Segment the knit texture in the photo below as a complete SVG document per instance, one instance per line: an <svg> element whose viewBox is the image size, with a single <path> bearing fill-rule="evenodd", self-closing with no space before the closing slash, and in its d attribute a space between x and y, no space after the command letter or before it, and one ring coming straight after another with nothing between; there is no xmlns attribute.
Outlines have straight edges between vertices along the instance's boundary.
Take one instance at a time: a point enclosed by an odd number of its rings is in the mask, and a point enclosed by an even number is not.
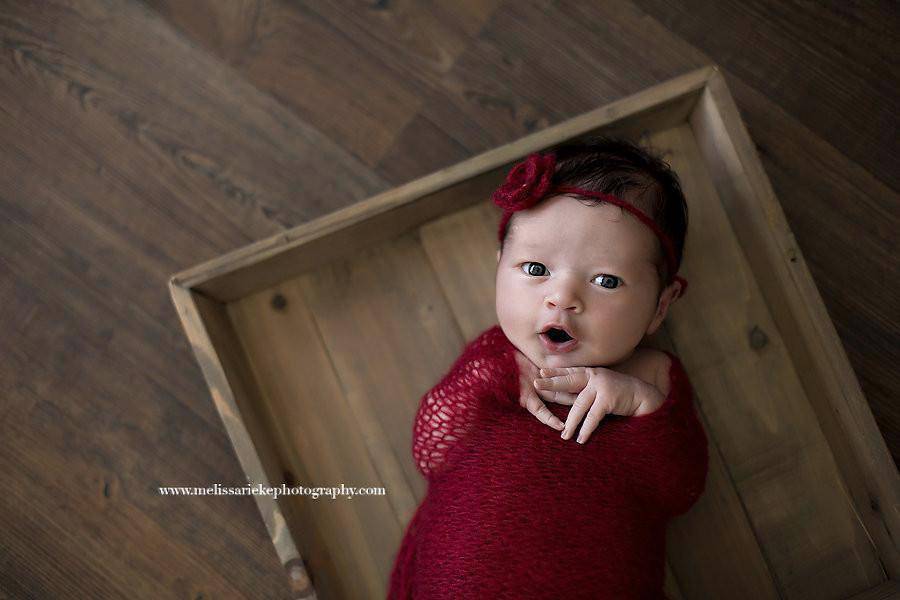
<svg viewBox="0 0 900 600"><path fill-rule="evenodd" d="M387 599L478 598L663 599L666 524L673 517L688 511L704 490L708 466L707 438L693 404L693 390L679 359L670 352L670 390L662 406L650 414L635 416L606 415L584 445L560 438L559 432L540 422L518 403L518 369L512 344L497 324L470 342L440 382L422 396L413 427L413 457L429 488L408 525L392 570ZM570 406L548 402L548 409L565 422Z"/></svg>

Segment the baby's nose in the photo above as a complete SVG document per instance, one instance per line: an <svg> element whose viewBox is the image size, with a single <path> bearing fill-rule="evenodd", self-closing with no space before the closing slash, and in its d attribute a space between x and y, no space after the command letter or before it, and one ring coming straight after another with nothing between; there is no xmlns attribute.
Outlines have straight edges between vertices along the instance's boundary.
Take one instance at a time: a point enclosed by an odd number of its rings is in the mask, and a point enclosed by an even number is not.
<svg viewBox="0 0 900 600"><path fill-rule="evenodd" d="M580 310L581 304L577 297L573 294L556 294L547 298L546 302L548 306L565 310Z"/></svg>

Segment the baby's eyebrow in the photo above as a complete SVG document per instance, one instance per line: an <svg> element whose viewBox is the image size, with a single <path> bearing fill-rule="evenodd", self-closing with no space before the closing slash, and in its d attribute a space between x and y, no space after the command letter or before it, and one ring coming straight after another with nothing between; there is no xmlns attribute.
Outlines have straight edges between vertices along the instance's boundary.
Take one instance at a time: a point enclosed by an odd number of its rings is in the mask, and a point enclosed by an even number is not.
<svg viewBox="0 0 900 600"><path fill-rule="evenodd" d="M611 268L625 268L633 263L629 261L624 261L617 257L611 257L607 259L596 261L598 262L607 264ZM520 250L534 250L543 249L543 245L539 242L534 242L522 240ZM656 263L651 259L645 258L633 264L636 264L648 265L654 268L656 267Z"/></svg>

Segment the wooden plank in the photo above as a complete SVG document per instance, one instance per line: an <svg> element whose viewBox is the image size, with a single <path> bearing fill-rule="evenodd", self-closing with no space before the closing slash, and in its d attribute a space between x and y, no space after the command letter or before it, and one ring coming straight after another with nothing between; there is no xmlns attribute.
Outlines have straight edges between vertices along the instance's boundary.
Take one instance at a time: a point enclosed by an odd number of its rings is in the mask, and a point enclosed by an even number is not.
<svg viewBox="0 0 900 600"><path fill-rule="evenodd" d="M421 396L435 383L434 375L447 369L455 357L452 350L441 343L447 336L459 334L441 290L415 234L411 233L373 248L355 258L325 266L318 271L302 277L303 292L345 393L352 406L372 458L386 487L390 489L398 522L407 523L425 492L425 481L416 469L411 456L413 419Z"/></svg>
<svg viewBox="0 0 900 600"><path fill-rule="evenodd" d="M268 590L276 596L286 589L282 580L252 584L236 575L242 569L277 568L278 563L253 502L239 498L161 497L157 486L202 486L245 481L198 370L170 305L171 329L147 316L152 309L135 290L122 289L120 295L110 293L114 262L93 266L57 236L41 235L40 224L30 221L24 206L0 202L3 250L0 265L3 304L0 354L15 370L2 380L4 404L12 403L2 425L10 450L8 465L15 481L15 486L33 499L26 504L12 498L0 513L11 521L21 520L20 537L8 538L18 566L47 554L49 567L33 571L34 590L46 586L47 596L57 595L61 589L84 590L84 595L149 596L165 582L186 593ZM96 539L113 552L94 552L88 561L68 535L60 536L51 522L67 514L69 531ZM122 548L144 545L154 565L132 560ZM40 199L57 195L48 187L43 195L35 194L31 208L46 210ZM51 204L46 217L64 218L63 204ZM141 571L158 574L155 585L145 588ZM198 548L219 558L211 563L194 555ZM43 433L18 435L12 423ZM107 513L111 510L127 515L125 522ZM66 498L66 506L61 507L51 498ZM77 464L81 456L88 462L83 469ZM107 578L111 568L119 574ZM44 462L41 469L30 461Z"/></svg>
<svg viewBox="0 0 900 600"><path fill-rule="evenodd" d="M791 231L834 325L870 408L896 464L900 464L900 403L896 402L896 389L900 389L900 370L893 368L900 360L900 330L894 324L900 311L900 286L883 285L885 281L900 280L900 238L894 233L900 230L900 195L805 128L761 94L732 76L727 76L728 86L753 137L752 141L790 225Z"/></svg>
<svg viewBox="0 0 900 600"><path fill-rule="evenodd" d="M581 135L613 122L630 123L629 127L641 129L645 118L654 126L681 121L712 71L710 66L685 74L641 92L578 116L555 126L512 142L360 202L184 270L172 277L173 282L202 292L222 302L228 302L272 285L307 268L307 261L324 257L334 260L354 250L387 240L438 217L478 201L478 194L466 194L467 188L491 190L499 183L508 168L530 152L539 150L555 142ZM313 253L302 245L312 243Z"/></svg>
<svg viewBox="0 0 900 600"><path fill-rule="evenodd" d="M459 337L441 290L414 232L370 248L353 258L328 264L293 281L291 292L309 309L311 331L307 333L320 342L336 387L313 395L318 403L338 395L346 404L342 414L326 425L334 436L359 435L358 447L348 448L344 461L370 461L381 483L387 490L393 517L366 518L360 526L374 540L370 542L381 577L371 582L383 592L405 527L424 495L426 483L415 467L411 453L413 420L421 396L449 366L464 341L458 338L455 350L444 343L448 335ZM297 339L308 339L290 332L289 338L297 356ZM320 369L308 369L306 378L321 377Z"/></svg>
<svg viewBox="0 0 900 600"><path fill-rule="evenodd" d="M199 294L176 285L170 285L170 293L197 360L208 383L213 400L228 433L249 484L255 486L271 487L272 482L278 483L284 470L276 449L267 435L264 424L255 407L259 404L258 391L240 345L223 306ZM253 496L283 566L291 563L291 580L296 584L295 597L313 600L316 596L308 576L297 562L301 558L290 532L284 514L275 498L266 494L258 494Z"/></svg>
<svg viewBox="0 0 900 600"><path fill-rule="evenodd" d="M646 13L653 16L664 28L706 54L735 76L781 107L820 138L896 190L900 190L896 123L889 126L874 115L897 113L896 89L900 88L900 75L890 57L896 54L896 31L900 30L900 14L892 2L868 2L849 5L826 3L811 6L767 0L749 3L736 0L712 3L674 3L661 0L632 0Z"/></svg>
<svg viewBox="0 0 900 600"><path fill-rule="evenodd" d="M3 223L0 250L9 279L33 280L42 295L54 297L71 312L80 330L134 361L133 368L167 384L169 389L178 393L186 411L198 412L185 397L202 389L195 374L182 369L180 361L185 354L159 351L159 347L188 349L172 308L160 285L178 264L177 256L211 255L221 250L219 233L209 231L209 237L180 230L177 219L141 195L152 196L152 185L136 191L111 162L104 162L103 139L113 133L99 131L93 126L78 127L78 109L45 97L41 102L17 92L24 84L0 69L0 107L15 116L16 127L0 127L0 141L6 149L0 174L0 187L10 193L0 201L0 219ZM38 131L43 127L51 132L46 144L39 144L20 131ZM128 153L122 146L112 146L111 153ZM217 426L217 416L208 411L209 422ZM179 215L185 220L192 220L189 211Z"/></svg>
<svg viewBox="0 0 900 600"><path fill-rule="evenodd" d="M383 482L361 431L359 417L345 394L313 314L305 303L302 280L296 279L230 304L228 309L261 391L259 410L266 415L267 435L273 437L285 460L291 486L320 487L326 486L387 487L387 496L320 498L293 496L284 499L294 505L300 520L297 527L289 532L302 550L317 592L323 597L377 597L386 590L385 561L391 559L395 541L402 534L391 502L396 490Z"/></svg>
<svg viewBox="0 0 900 600"><path fill-rule="evenodd" d="M127 477L115 478L105 472L108 461L102 438L73 452L70 430L74 417L48 400L39 400L28 414L6 424L3 431L7 448L0 458L0 468L17 483L7 488L0 503L5 519L3 538L4 569L14 570L18 577L3 582L1 597L10 598L56 597L55 591L67 586L75 597L89 598L134 596L150 598L163 587L194 598L198 593L228 595L241 588L253 592L224 572L196 546L206 542L207 532L198 532L192 546L173 534L168 525L178 524L175 519L168 523L152 515L127 496L152 494L174 511L185 512L190 504L210 503L210 498L160 498L155 487L129 489ZM124 557L120 538L106 531L115 531L134 540L135 548ZM234 554L221 559L236 568L241 562ZM80 400L87 385L81 384L71 399ZM192 573L190 580L183 578L181 568ZM44 501L35 507L34 497L39 494ZM97 477L106 477L106 484L98 484ZM41 556L41 561L29 560L29 556ZM269 588L275 590L285 587L280 583ZM40 476L48 471L54 473L53 477ZM85 572L93 573L92 577L80 576Z"/></svg>
<svg viewBox="0 0 900 600"><path fill-rule="evenodd" d="M716 191L691 129L683 126L657 138L671 165L681 176L686 196L693 199L684 273L690 284L691 301L674 305L671 332L681 356L705 402L703 406L710 430L718 441L727 466L782 595L799 598L820 596L823 589L839 595L883 580L882 571L866 533L857 520L851 499L843 488L841 474L799 379L793 357L783 340L761 287L772 286L771 270L754 274L745 256L752 248L742 249L732 228L750 227L751 223L734 222Z"/></svg>
<svg viewBox="0 0 900 600"><path fill-rule="evenodd" d="M465 341L470 341L487 328L497 323L495 300L496 256L499 246L497 235L500 213L490 199L479 203L472 207L430 222L420 228L419 234L428 260L446 298L454 319ZM449 344L456 349L458 340L454 339Z"/></svg>
<svg viewBox="0 0 900 600"><path fill-rule="evenodd" d="M709 458L707 479L703 495L688 512L673 519L667 527L666 542L666 569L665 592L670 599L714 597L723 593L736 598L776 598L777 594L749 526L715 440L709 433L702 410L702 404L695 389L695 407L707 433ZM677 350L666 325L673 319L670 312L662 326L652 336L646 336L640 345L662 349L677 355ZM723 547L742 554L740 560L729 559ZM701 570L696 565L705 565Z"/></svg>
<svg viewBox="0 0 900 600"><path fill-rule="evenodd" d="M780 598L771 570L767 564L722 452L714 431L704 411L705 399L690 369L686 366L694 391L695 406L708 437L709 469L704 493L689 512L673 520L667 530L667 563L685 598L708 598L721 597L755 599ZM682 357L680 348L672 333L679 316L675 306L688 301L686 297L672 306L663 327L651 337L653 347L662 348ZM654 138L654 143L665 143L665 134Z"/></svg>
<svg viewBox="0 0 900 600"><path fill-rule="evenodd" d="M900 596L900 584L895 580L889 580L879 585L849 597L848 600L897 600Z"/></svg>
<svg viewBox="0 0 900 600"><path fill-rule="evenodd" d="M100 11L88 2L45 3L39 12L19 3L6 7L5 31L22 64L9 70L9 94L15 89L29 111L47 113L43 126L54 143L40 146L44 152L66 151L68 159L51 162L64 170L74 160L89 163L79 168L83 183L96 175L126 186L142 201L164 212L174 210L195 226L197 235L213 241L218 252L307 220L384 188L387 184L354 157L278 101L238 76L229 66L200 50L155 12L138 2L127 2ZM104 37L98 40L96 21L102 14ZM101 194L110 202L121 202L111 194ZM119 209L120 220L134 211ZM81 152L96 156L93 161L80 157ZM27 27L12 27L15 22L29 23ZM307 202L297 203L297 196L307 197ZM59 143L58 151L47 147Z"/></svg>
<svg viewBox="0 0 900 600"><path fill-rule="evenodd" d="M890 456L831 320L787 224L784 214L758 159L723 78L719 75L710 80L710 94L703 99L707 110L698 111L694 128L703 128L709 134L701 137L708 145L700 149L714 167L711 173L724 201L731 203L732 220L754 226L735 229L756 271L764 271L775 277L779 284L761 288L783 332L784 338L815 413L842 473L843 479L867 534L874 540L880 566L895 579L900 568L900 555L895 541L900 535L900 476ZM727 177L724 173L739 173L747 176Z"/></svg>
<svg viewBox="0 0 900 600"><path fill-rule="evenodd" d="M161 496L157 486L204 486L241 480L240 468L219 460L232 454L225 436L209 435L205 421L186 412L149 378L136 373L123 377L131 368L126 360L97 346L89 335L80 335L77 323L65 308L34 295L36 315L30 326L46 328L42 334L3 339L0 355L25 358L29 377L14 388L29 401L15 404L1 428L4 445L0 466L12 483L0 501L0 514L4 515L3 537L4 577L0 589L12 598L55 597L66 587L74 597L152 597L162 587L186 596L252 594L255 589L238 574L244 566L264 570L275 558L270 538L257 534L259 514L246 497ZM41 367L36 362L52 347L44 336L55 335L64 353ZM287 588L281 579L256 584L276 596ZM231 518L220 523L208 516L211 510L227 512Z"/></svg>
<svg viewBox="0 0 900 600"><path fill-rule="evenodd" d="M258 2L249 14L242 14L240 4L205 2L198 5L175 2L151 2L161 13L199 47L219 57L217 64L228 65L237 78L270 97L279 99L284 111L307 123L313 123L322 136L348 151L370 166L375 164L397 134L419 109L423 101L404 82L400 75L373 57L366 47L347 43L346 38L308 8L298 4L276 1Z"/></svg>
<svg viewBox="0 0 900 600"><path fill-rule="evenodd" d="M703 57L689 56L679 50L677 37L649 31L646 17L631 3L619 1L586 3L506 3L481 30L476 43L457 59L452 69L444 78L442 90L423 107L421 116L459 145L475 153L545 130L580 115L714 62Z"/></svg>
<svg viewBox="0 0 900 600"><path fill-rule="evenodd" d="M329 262L336 261L375 245L392 239L439 215L458 209L478 199L493 186L497 176L494 171L473 175L470 179L460 180L461 171L454 167L381 194L363 202L327 215L186 270L174 276L172 280L195 288L207 295L229 302ZM448 188L448 177L458 181Z"/></svg>

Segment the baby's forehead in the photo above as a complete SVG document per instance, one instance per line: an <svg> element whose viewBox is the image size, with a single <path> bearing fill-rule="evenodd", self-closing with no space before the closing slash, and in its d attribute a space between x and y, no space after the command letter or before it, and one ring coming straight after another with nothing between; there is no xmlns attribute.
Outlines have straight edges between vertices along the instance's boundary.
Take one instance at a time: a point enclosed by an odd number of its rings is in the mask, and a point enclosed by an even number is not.
<svg viewBox="0 0 900 600"><path fill-rule="evenodd" d="M541 202L530 209L514 213L509 223L510 231L516 229L536 235L549 231L560 232L610 233L640 235L644 233L645 224L623 207L608 203L589 202L563 195Z"/></svg>
<svg viewBox="0 0 900 600"><path fill-rule="evenodd" d="M658 256L632 248L627 250L605 247L594 243L588 250L582 245L573 245L563 241L554 245L537 243L531 244L526 243L519 246L510 253L510 261L533 261L542 262L552 269L562 267L580 269L610 268L625 273L645 273L649 276L656 273Z"/></svg>
<svg viewBox="0 0 900 600"><path fill-rule="evenodd" d="M639 222L628 223L620 222L620 217L616 217L617 221L613 223L582 222L548 222L540 220L530 220L515 224L509 228L506 243L514 247L517 251L530 252L579 254L585 257L620 262L654 263L660 248L657 238L649 227Z"/></svg>

